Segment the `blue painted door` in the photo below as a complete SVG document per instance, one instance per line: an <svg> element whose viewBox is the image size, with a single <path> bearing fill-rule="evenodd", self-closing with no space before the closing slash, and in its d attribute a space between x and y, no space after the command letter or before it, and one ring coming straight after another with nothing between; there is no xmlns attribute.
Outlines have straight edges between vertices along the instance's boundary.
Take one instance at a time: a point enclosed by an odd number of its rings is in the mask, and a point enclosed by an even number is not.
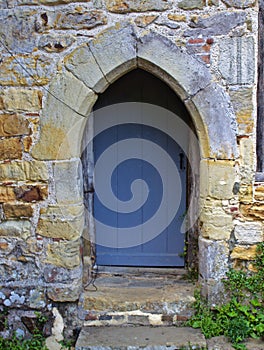
<svg viewBox="0 0 264 350"><path fill-rule="evenodd" d="M94 120L95 135L93 144L95 169L94 178L95 189L94 200L94 208L97 260L97 265L128 266L184 266L184 248L185 234L182 229L184 217L186 210L186 158L183 151L175 139L159 128L149 125L148 121L152 116L147 114L149 109L144 107L144 113L140 117L140 122L129 122L130 115L134 118L136 113L142 113L142 108L132 110L124 108L104 109L95 115ZM164 208L160 217L157 217L162 204Z"/></svg>

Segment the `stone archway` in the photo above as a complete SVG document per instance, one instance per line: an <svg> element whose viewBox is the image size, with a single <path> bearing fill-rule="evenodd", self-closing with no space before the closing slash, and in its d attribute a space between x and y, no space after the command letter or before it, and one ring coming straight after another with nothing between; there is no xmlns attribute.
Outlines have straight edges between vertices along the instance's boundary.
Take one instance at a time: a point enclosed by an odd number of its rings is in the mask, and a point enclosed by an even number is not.
<svg viewBox="0 0 264 350"><path fill-rule="evenodd" d="M209 294L217 290L219 281L224 275L228 267L228 246L225 240L230 236L232 225L225 216L220 204L212 222L212 204L208 198L208 194L219 202L231 197L235 178L234 161L238 155L236 140L236 122L227 93L221 86L213 82L208 68L167 39L155 33L150 33L138 38L130 24L107 29L88 44L78 48L66 57L62 69L52 80L42 113L40 137L32 152L35 159L52 161L55 182L56 196L55 200L61 207L62 214L68 217L72 207L79 205L79 221L74 224L74 235L69 239L79 240L83 232L82 205L82 187L79 163L82 136L86 120L97 98L98 93L102 93L111 83L129 71L138 67L147 70L168 84L184 102L192 118L200 143L201 162L200 167L201 174L200 197L203 204L201 219L202 225L200 243L200 275ZM223 184L221 174L234 180ZM64 172L64 181L59 177ZM227 226L223 228L223 220ZM66 193L73 193L72 197ZM75 280L78 286L80 281Z"/></svg>

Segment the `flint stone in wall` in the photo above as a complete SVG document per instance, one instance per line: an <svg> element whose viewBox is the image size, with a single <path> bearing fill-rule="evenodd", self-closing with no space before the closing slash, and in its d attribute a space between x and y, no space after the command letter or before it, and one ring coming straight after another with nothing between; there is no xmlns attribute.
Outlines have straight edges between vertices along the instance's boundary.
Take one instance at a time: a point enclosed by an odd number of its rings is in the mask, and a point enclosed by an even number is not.
<svg viewBox="0 0 264 350"><path fill-rule="evenodd" d="M48 52L60 52L71 46L74 43L75 39L72 35L63 34L59 34L55 35L53 34L50 34L46 35L42 35L38 43L38 47Z"/></svg>
<svg viewBox="0 0 264 350"><path fill-rule="evenodd" d="M251 244L258 243L263 241L263 227L261 222L243 222L236 224L234 232L235 236L235 237L239 244Z"/></svg>
<svg viewBox="0 0 264 350"><path fill-rule="evenodd" d="M23 262L7 259L9 260L1 259L0 270L0 281L5 282L13 282L13 284L18 284L16 285L21 286L21 283L25 280L34 280L35 284L37 280L40 284L39 276L40 278L40 272L38 268L35 263L29 262L26 263L26 266L24 260Z"/></svg>
<svg viewBox="0 0 264 350"><path fill-rule="evenodd" d="M203 8L205 5L205 0L183 0L178 3L178 7L185 10L203 9Z"/></svg>
<svg viewBox="0 0 264 350"><path fill-rule="evenodd" d="M1 223L0 226L0 236L11 237L15 237L22 238L23 240L27 239L30 235L32 226L30 222L26 220L22 221L22 220L18 221L6 221Z"/></svg>
<svg viewBox="0 0 264 350"><path fill-rule="evenodd" d="M170 0L150 0L146 1L138 0L125 0L127 1L119 0L105 0L105 3L107 8L110 12L119 13L139 12L152 11L163 11L172 7L171 2Z"/></svg>
<svg viewBox="0 0 264 350"><path fill-rule="evenodd" d="M7 48L14 53L31 53L36 46L35 20L35 16L38 12L34 10L28 10L20 9L18 10L3 11L0 17L1 24L0 29L0 35L1 39L4 43Z"/></svg>
<svg viewBox="0 0 264 350"><path fill-rule="evenodd" d="M17 55L10 57L4 57L1 64L1 68L0 83L5 86L11 85L12 86L21 86L44 85L49 82L53 72L54 72L55 62L44 56L23 55Z"/></svg>
<svg viewBox="0 0 264 350"><path fill-rule="evenodd" d="M220 52L219 59L219 69L222 75L226 80L230 84L254 84L255 66L255 56L254 41L253 37L234 37L232 38L226 38L222 40L219 45Z"/></svg>
<svg viewBox="0 0 264 350"><path fill-rule="evenodd" d="M254 6L256 2L256 0L223 0L223 1L227 6L232 7L243 9Z"/></svg>
<svg viewBox="0 0 264 350"><path fill-rule="evenodd" d="M98 10L95 10L91 11L86 11L82 12L76 11L62 12L58 17L53 26L57 29L73 29L77 30L84 29L90 29L95 27L99 25L103 25L107 23L107 17L105 16L103 11Z"/></svg>
<svg viewBox="0 0 264 350"><path fill-rule="evenodd" d="M202 18L197 21L197 23L191 23L190 25L194 29L189 29L184 32L184 36L198 37L199 36L207 37L220 35L224 35L228 34L231 30L240 25L244 24L246 20L246 13L242 12L222 12L222 13L214 15L208 18Z"/></svg>

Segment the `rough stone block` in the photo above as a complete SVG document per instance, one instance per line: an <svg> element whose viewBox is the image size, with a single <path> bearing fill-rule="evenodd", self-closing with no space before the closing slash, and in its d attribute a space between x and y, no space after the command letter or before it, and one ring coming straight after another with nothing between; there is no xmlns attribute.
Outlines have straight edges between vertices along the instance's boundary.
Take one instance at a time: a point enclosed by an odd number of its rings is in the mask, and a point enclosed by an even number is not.
<svg viewBox="0 0 264 350"><path fill-rule="evenodd" d="M5 203L3 206L3 207L5 218L9 219L28 218L32 217L34 209L33 209L32 205L22 204L15 204Z"/></svg>
<svg viewBox="0 0 264 350"><path fill-rule="evenodd" d="M248 260L254 260L256 256L256 246L255 245L251 246L235 246L231 254L231 259Z"/></svg>
<svg viewBox="0 0 264 350"><path fill-rule="evenodd" d="M6 163L0 164L0 181L26 181L24 180L33 181L47 181L49 178L47 165L45 162L37 161L23 161L21 162L16 162Z"/></svg>
<svg viewBox="0 0 264 350"><path fill-rule="evenodd" d="M68 241L70 242L65 241L53 242L52 244L48 244L47 249L47 254L46 258L45 263L52 264L56 266L65 268L69 269L73 269L79 266L81 262L80 251L80 242L81 241L78 240L74 241Z"/></svg>
<svg viewBox="0 0 264 350"><path fill-rule="evenodd" d="M13 136L26 135L30 134L30 130L28 121L23 118L22 116L14 114L3 114L5 115L0 115L0 137L8 137Z"/></svg>
<svg viewBox="0 0 264 350"><path fill-rule="evenodd" d="M138 16L135 20L135 24L139 27L145 28L146 27L150 24L154 22L157 17L156 15L144 15L142 16Z"/></svg>
<svg viewBox="0 0 264 350"><path fill-rule="evenodd" d="M247 218L249 218L253 220L264 220L264 204L256 202L257 203L251 204L244 204L244 203L240 205L240 210L242 215L243 215Z"/></svg>
<svg viewBox="0 0 264 350"><path fill-rule="evenodd" d="M237 8L242 9L248 8L254 6L256 2L256 0L223 0L224 3L229 7L233 7Z"/></svg>
<svg viewBox="0 0 264 350"><path fill-rule="evenodd" d="M255 56L254 37L234 37L232 38L226 38L221 40L219 44L219 48L220 52L219 57L219 70L225 80L230 84L253 84L255 81Z"/></svg>
<svg viewBox="0 0 264 350"><path fill-rule="evenodd" d="M238 133L241 135L249 134L253 132L254 125L253 110L253 99L254 97L252 88L243 88L238 90L230 90L229 92L234 110L236 114L238 127Z"/></svg>
<svg viewBox="0 0 264 350"><path fill-rule="evenodd" d="M198 9L202 10L206 4L205 1L206 0L183 0L178 3L178 7L184 10L191 10Z"/></svg>
<svg viewBox="0 0 264 350"><path fill-rule="evenodd" d="M69 71L62 74L58 74L53 80L49 88L52 93L56 95L57 99L50 95L48 95L43 111L43 117L40 122L40 138L38 142L32 149L32 154L34 158L48 160L65 159L80 156L80 149L81 137L86 121L91 109L97 98L94 92L84 85L81 81L76 78ZM64 102L58 103L58 99Z"/></svg>
<svg viewBox="0 0 264 350"><path fill-rule="evenodd" d="M20 138L7 138L5 139L0 139L0 160L6 160L21 159L22 157L22 144L20 140Z"/></svg>
<svg viewBox="0 0 264 350"><path fill-rule="evenodd" d="M71 11L64 11L60 13L60 15L55 23L55 28L60 30L65 29L73 29L78 30L91 29L99 25L103 25L107 23L107 18L102 10L96 10L86 11L80 10L80 6L77 10Z"/></svg>
<svg viewBox="0 0 264 350"><path fill-rule="evenodd" d="M146 1L134 0L125 0L127 1L119 0L105 0L106 5L107 9L111 12L118 13L141 12L150 11L163 11L171 7L171 2L167 0L150 0Z"/></svg>
<svg viewBox="0 0 264 350"><path fill-rule="evenodd" d="M66 34L43 34L40 38L38 44L39 48L48 52L56 52L58 53L63 51L72 45L75 41L75 40L74 36Z"/></svg>
<svg viewBox="0 0 264 350"><path fill-rule="evenodd" d="M0 224L0 236L7 237L16 237L25 240L31 235L31 232L32 226L30 222L25 220L23 222L22 220L18 221L14 221L5 221L1 223Z"/></svg>
<svg viewBox="0 0 264 350"><path fill-rule="evenodd" d="M73 280L77 280L81 279L82 275L82 271L81 267L79 267L75 269L69 270L64 268L52 266L53 265L49 265L44 268L44 280L49 283L66 283L73 282Z"/></svg>
<svg viewBox="0 0 264 350"><path fill-rule="evenodd" d="M83 193L83 183L81 163L80 161L70 161L64 162L54 163L54 170L55 188L57 203L78 203L82 201Z"/></svg>
<svg viewBox="0 0 264 350"><path fill-rule="evenodd" d="M61 221L44 218L40 218L39 223L38 221L37 233L42 236L53 238L56 238L68 240L75 240L81 236L83 230L84 224L84 218L82 217L78 217L74 219L76 220L69 221L67 218L67 221Z"/></svg>
<svg viewBox="0 0 264 350"><path fill-rule="evenodd" d="M201 275L203 279L207 280L208 279L213 279L217 281L225 277L226 273L229 268L228 262L229 258L229 248L228 243L221 241L216 241L208 240L203 238L199 238L199 270Z"/></svg>
<svg viewBox="0 0 264 350"><path fill-rule="evenodd" d="M54 301L61 302L73 302L79 299L82 287L80 280L79 283L72 283L69 287L69 285L60 286L56 287L49 287L47 291L47 294L50 299Z"/></svg>
<svg viewBox="0 0 264 350"><path fill-rule="evenodd" d="M50 80L50 78L54 72L55 64L54 60L50 60L50 58L42 56L24 55L16 55L9 57L5 57L2 61L1 66L1 70L0 83L4 86L23 86L46 85Z"/></svg>
<svg viewBox="0 0 264 350"><path fill-rule="evenodd" d="M11 87L13 88L5 89L2 93L3 108L10 112L16 111L37 112L41 109L42 103L42 94L40 91L21 88L15 88Z"/></svg>
<svg viewBox="0 0 264 350"><path fill-rule="evenodd" d="M236 180L236 174L235 163L232 161L227 161L201 160L201 196L205 197L209 196L216 199L229 199L234 196L233 191L234 184Z"/></svg>
<svg viewBox="0 0 264 350"><path fill-rule="evenodd" d="M209 138L210 155L212 158L223 159L235 159L238 155L236 133L237 135L237 127L236 118L230 103L229 97L220 86L213 83L208 86L204 89L196 94L192 99L193 103L199 111L206 126Z"/></svg>
<svg viewBox="0 0 264 350"><path fill-rule="evenodd" d="M261 222L238 222L235 226L234 234L236 239L239 244L253 244L258 243L263 241L263 227Z"/></svg>
<svg viewBox="0 0 264 350"><path fill-rule="evenodd" d="M178 22L186 22L187 20L187 19L186 15L182 14L174 13L170 13L172 14L168 14L168 19Z"/></svg>
<svg viewBox="0 0 264 350"><path fill-rule="evenodd" d="M244 137L246 138L241 138L239 142L240 156L240 166L239 170L241 175L240 180L242 183L247 184L245 183L251 184L254 176L255 170L255 155L256 151L255 140L251 137Z"/></svg>
<svg viewBox="0 0 264 350"><path fill-rule="evenodd" d="M14 188L9 186L0 186L0 203L3 203L16 200L16 196L14 192Z"/></svg>
<svg viewBox="0 0 264 350"><path fill-rule="evenodd" d="M136 38L132 25L126 25L116 24L116 26L109 28L98 35L89 45L89 47L97 63L105 76L107 81L111 83L128 71L137 67L136 57Z"/></svg>
<svg viewBox="0 0 264 350"><path fill-rule="evenodd" d="M71 72L87 86L97 92L102 91L108 84L103 74L94 57L89 48L85 45L75 50L69 55L65 59L65 65L67 69ZM93 69L89 69L92 65Z"/></svg>
<svg viewBox="0 0 264 350"><path fill-rule="evenodd" d="M245 184L241 183L240 185L239 194L239 199L241 203L252 203L253 199L253 189L252 184Z"/></svg>
<svg viewBox="0 0 264 350"><path fill-rule="evenodd" d="M197 21L190 24L193 28L189 29L184 32L184 36L189 36L197 38L201 36L204 37L208 37L228 34L231 30L239 26L244 24L246 20L246 13L241 11L239 12L223 12L204 18L199 18Z"/></svg>
<svg viewBox="0 0 264 350"><path fill-rule="evenodd" d="M186 98L187 96L196 94L198 90L202 89L210 83L211 78L209 70L206 69L203 64L199 62L193 57L185 53L179 48L175 46L173 42L159 35L151 33L142 37L138 45L139 67L145 68L150 71L149 63L155 71L154 65L164 72L166 72L170 77L175 77L177 81L177 86L174 82L176 90L182 98ZM162 53L157 56L156 52ZM184 70L181 68L185 67Z"/></svg>
<svg viewBox="0 0 264 350"><path fill-rule="evenodd" d="M47 198L48 194L48 189L47 185L23 185L18 187L14 187L14 191L16 196L16 199L25 202L35 202L39 201L44 200Z"/></svg>

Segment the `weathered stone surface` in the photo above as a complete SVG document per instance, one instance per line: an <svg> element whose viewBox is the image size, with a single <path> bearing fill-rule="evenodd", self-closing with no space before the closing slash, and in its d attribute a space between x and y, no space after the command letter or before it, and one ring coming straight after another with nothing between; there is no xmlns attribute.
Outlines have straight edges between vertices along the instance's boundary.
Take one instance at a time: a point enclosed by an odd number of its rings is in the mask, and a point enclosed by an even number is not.
<svg viewBox="0 0 264 350"><path fill-rule="evenodd" d="M74 36L73 36L69 34L55 34L57 35L52 34L48 34L46 35L42 35L38 43L38 47L48 52L60 52L66 49L71 46L74 42L75 40Z"/></svg>
<svg viewBox="0 0 264 350"><path fill-rule="evenodd" d="M28 136L26 137L25 137L22 139L24 152L29 152L31 148L33 141L32 142L32 137Z"/></svg>
<svg viewBox="0 0 264 350"><path fill-rule="evenodd" d="M240 172L241 174L240 181L245 184L248 183L248 184L252 183L252 181L255 171L255 151L256 153L255 146L255 140L251 137L245 137L240 139L239 145L240 153Z"/></svg>
<svg viewBox="0 0 264 350"><path fill-rule="evenodd" d="M235 226L234 234L236 239L239 244L253 244L258 243L263 241L263 227L261 222L238 222Z"/></svg>
<svg viewBox="0 0 264 350"><path fill-rule="evenodd" d="M255 79L255 54L254 41L253 37L234 37L232 38L226 38L220 41L219 46L220 50L219 61L219 69L224 79L230 84L250 84L254 83Z"/></svg>
<svg viewBox="0 0 264 350"><path fill-rule="evenodd" d="M49 283L67 283L70 281L76 280L80 280L82 276L82 271L81 267L79 267L75 269L69 270L64 268L52 266L53 265L50 265L44 268L44 280Z"/></svg>
<svg viewBox="0 0 264 350"><path fill-rule="evenodd" d="M205 4L205 0L183 0L178 3L178 7L185 10L203 9L206 3Z"/></svg>
<svg viewBox="0 0 264 350"><path fill-rule="evenodd" d="M207 18L200 18L197 22L193 22L189 25L194 29L189 29L184 32L185 36L197 37L201 36L206 37L221 35L225 35L229 33L233 29L238 26L244 24L246 20L246 13L242 12L222 12L218 14L211 16Z"/></svg>
<svg viewBox="0 0 264 350"><path fill-rule="evenodd" d="M241 204L240 206L240 210L241 212L245 217L257 220L264 220L264 204L262 203L257 203L257 202L253 204Z"/></svg>
<svg viewBox="0 0 264 350"><path fill-rule="evenodd" d="M47 181L49 178L47 164L43 162L39 161L22 161L20 162L16 162L6 163L0 164L0 181L8 181L12 180L16 181L21 180L21 181L25 180L34 181Z"/></svg>
<svg viewBox="0 0 264 350"><path fill-rule="evenodd" d="M54 174L55 184L56 198L58 203L78 203L82 201L83 191L83 183L81 165L81 161L70 161L64 162L54 163Z"/></svg>
<svg viewBox="0 0 264 350"><path fill-rule="evenodd" d="M17 221L7 221L0 223L0 236L11 237L16 237L21 238L24 240L28 238L31 234L31 231L32 227L30 222L25 220L25 221L20 220L20 221L15 220Z"/></svg>
<svg viewBox="0 0 264 350"><path fill-rule="evenodd" d="M49 298L54 301L65 302L71 302L75 301L79 299L82 287L81 288L81 283L72 283L70 286L67 284L63 286L59 287L52 287L48 288L47 293Z"/></svg>
<svg viewBox="0 0 264 350"><path fill-rule="evenodd" d="M234 7L236 8L243 9L254 6L256 2L256 0L223 0L224 3L230 7Z"/></svg>
<svg viewBox="0 0 264 350"><path fill-rule="evenodd" d="M107 8L110 12L119 13L138 12L153 11L162 11L167 9L171 7L171 5L170 1L166 0L150 0L146 1L134 0L125 0L127 1L119 0L105 0L105 1Z"/></svg>
<svg viewBox="0 0 264 350"><path fill-rule="evenodd" d="M252 88L243 88L238 90L230 89L229 93L231 98L231 100L234 110L236 114L238 126L238 131L240 135L248 134L252 133L254 127L253 108L253 92Z"/></svg>
<svg viewBox="0 0 264 350"><path fill-rule="evenodd" d="M47 198L48 194L48 189L47 185L21 185L23 186L13 188L16 195L16 199L25 202L34 202L43 200Z"/></svg>
<svg viewBox="0 0 264 350"><path fill-rule="evenodd" d="M229 97L220 86L213 83L208 86L191 98L202 118L207 129L209 137L210 155L212 158L223 159L232 159L238 156L237 144L236 140L237 126L235 115L231 106Z"/></svg>
<svg viewBox="0 0 264 350"><path fill-rule="evenodd" d="M68 70L73 73L73 75L83 82L87 86L97 92L98 92L108 85L108 83L105 78L93 55L87 45L85 45L75 50L69 55L65 58L65 65ZM94 69L90 69L91 66Z"/></svg>
<svg viewBox="0 0 264 350"><path fill-rule="evenodd" d="M26 135L30 134L29 124L27 120L25 120L22 116L14 114L3 114L5 115L0 115L0 137L15 136L22 135Z"/></svg>
<svg viewBox="0 0 264 350"><path fill-rule="evenodd" d="M40 218L39 223L38 221L37 233L42 236L53 238L58 238L68 240L75 240L81 236L83 230L84 224L84 218L82 217L78 217L74 219L76 220L68 221L70 220L64 221L52 220L44 218Z"/></svg>
<svg viewBox="0 0 264 350"><path fill-rule="evenodd" d="M2 11L0 17L1 22L0 35L4 40L5 44L10 51L17 53L31 53L36 45L35 21L36 10L27 10L21 8L13 10L6 11ZM2 68L1 73L2 75Z"/></svg>
<svg viewBox="0 0 264 350"><path fill-rule="evenodd" d="M255 186L254 195L254 199L258 201L264 201L264 186L262 185L257 185L259 186Z"/></svg>
<svg viewBox="0 0 264 350"><path fill-rule="evenodd" d="M70 29L74 28L75 30L86 29L90 29L95 27L99 25L103 25L107 23L107 18L102 10L98 10L86 11L82 11L78 10L65 12L61 12L57 19L57 20L54 25L56 29Z"/></svg>
<svg viewBox="0 0 264 350"><path fill-rule="evenodd" d="M218 202L218 204L212 201L211 206L207 206L203 207L200 217L201 226L201 230L202 236L208 238L212 240L226 240L230 239L231 232L234 226L233 223L232 216L225 213L223 209L220 206Z"/></svg>
<svg viewBox="0 0 264 350"><path fill-rule="evenodd" d="M254 259L256 255L256 246L255 245L251 246L235 246L231 254L231 259L250 260L254 260Z"/></svg>
<svg viewBox="0 0 264 350"><path fill-rule="evenodd" d="M140 27L144 28L146 27L154 21L157 17L156 15L141 15L143 16L138 16L135 20L136 25Z"/></svg>
<svg viewBox="0 0 264 350"><path fill-rule="evenodd" d="M64 220L62 219L72 220L83 215L84 211L84 207L83 202L72 205L68 204L52 205L47 206L49 207L44 207L40 209L40 214L44 217L52 219Z"/></svg>
<svg viewBox="0 0 264 350"><path fill-rule="evenodd" d="M171 29L176 29L180 28L180 25L174 21L171 21L165 18L160 17L159 16L155 22L155 24L162 25L160 26L165 26Z"/></svg>
<svg viewBox="0 0 264 350"><path fill-rule="evenodd" d="M191 56L185 53L173 43L169 40L157 34L152 33L142 37L138 45L139 67L146 68L146 70L152 70L155 72L158 68L172 77L177 81L174 84L177 92L184 98L190 95L194 95L198 91L208 85L210 81L210 72L206 68L206 67ZM162 52L162 55L157 55L156 52Z"/></svg>
<svg viewBox="0 0 264 350"><path fill-rule="evenodd" d="M33 216L33 208L31 205L21 204L15 204L5 203L3 206L4 214L7 219L24 218L29 218Z"/></svg>
<svg viewBox="0 0 264 350"><path fill-rule="evenodd" d="M13 88L5 89L2 93L3 108L9 111L18 111L37 112L40 110L42 103L42 93L36 89L32 90L21 88L15 88L11 87Z"/></svg>
<svg viewBox="0 0 264 350"><path fill-rule="evenodd" d="M208 240L203 238L199 238L199 270L201 275L203 279L212 279L219 280L225 277L225 275L229 268L228 262L229 258L229 248L228 243L221 241L216 241Z"/></svg>
<svg viewBox="0 0 264 350"><path fill-rule="evenodd" d="M45 290L42 288L38 288L34 289L31 289L29 293L29 296L28 301L31 308L39 310L44 308L46 305L46 297Z"/></svg>
<svg viewBox="0 0 264 350"><path fill-rule="evenodd" d="M93 92L69 72L65 72L62 74L58 74L52 82L50 86L50 91L56 95L58 99L66 103L59 103L53 96L48 95L43 111L43 117L40 122L41 126L41 130L39 142L32 148L32 154L35 159L65 159L80 156L80 147L82 131L86 122L86 117L89 113L96 99L95 93Z"/></svg>
<svg viewBox="0 0 264 350"><path fill-rule="evenodd" d="M77 240L76 241L64 242L66 241L54 242L52 244L48 244L47 249L47 254L46 261L44 262L57 266L70 269L73 269L79 266L81 262L80 253L80 242L81 241Z"/></svg>
<svg viewBox="0 0 264 350"><path fill-rule="evenodd" d="M108 28L108 29L100 33L89 45L90 50L94 56L97 63L108 81L111 83L128 71L134 68L136 68L137 64L136 59L136 40L133 27L127 24L123 25L118 23L115 27Z"/></svg>
<svg viewBox="0 0 264 350"><path fill-rule="evenodd" d="M242 184L244 183L240 184L239 195L239 199L241 203L252 203L253 199L253 191L252 184Z"/></svg>
<svg viewBox="0 0 264 350"><path fill-rule="evenodd" d="M172 14L168 14L168 19L178 22L186 22L187 20L187 19L186 15L182 14L174 13L170 13Z"/></svg>
<svg viewBox="0 0 264 350"><path fill-rule="evenodd" d="M0 203L8 202L11 201L16 200L16 195L15 197L14 189L13 187L5 186L0 186Z"/></svg>
<svg viewBox="0 0 264 350"><path fill-rule="evenodd" d="M4 139L0 139L0 160L6 160L21 159L22 157L22 144L19 138L8 138Z"/></svg>
<svg viewBox="0 0 264 350"><path fill-rule="evenodd" d="M40 85L44 85L48 83L53 72L55 66L54 61L46 57L37 55L36 56L30 55L15 55L17 56L5 57L2 61L1 66L1 70L0 83L5 86L25 86Z"/></svg>

